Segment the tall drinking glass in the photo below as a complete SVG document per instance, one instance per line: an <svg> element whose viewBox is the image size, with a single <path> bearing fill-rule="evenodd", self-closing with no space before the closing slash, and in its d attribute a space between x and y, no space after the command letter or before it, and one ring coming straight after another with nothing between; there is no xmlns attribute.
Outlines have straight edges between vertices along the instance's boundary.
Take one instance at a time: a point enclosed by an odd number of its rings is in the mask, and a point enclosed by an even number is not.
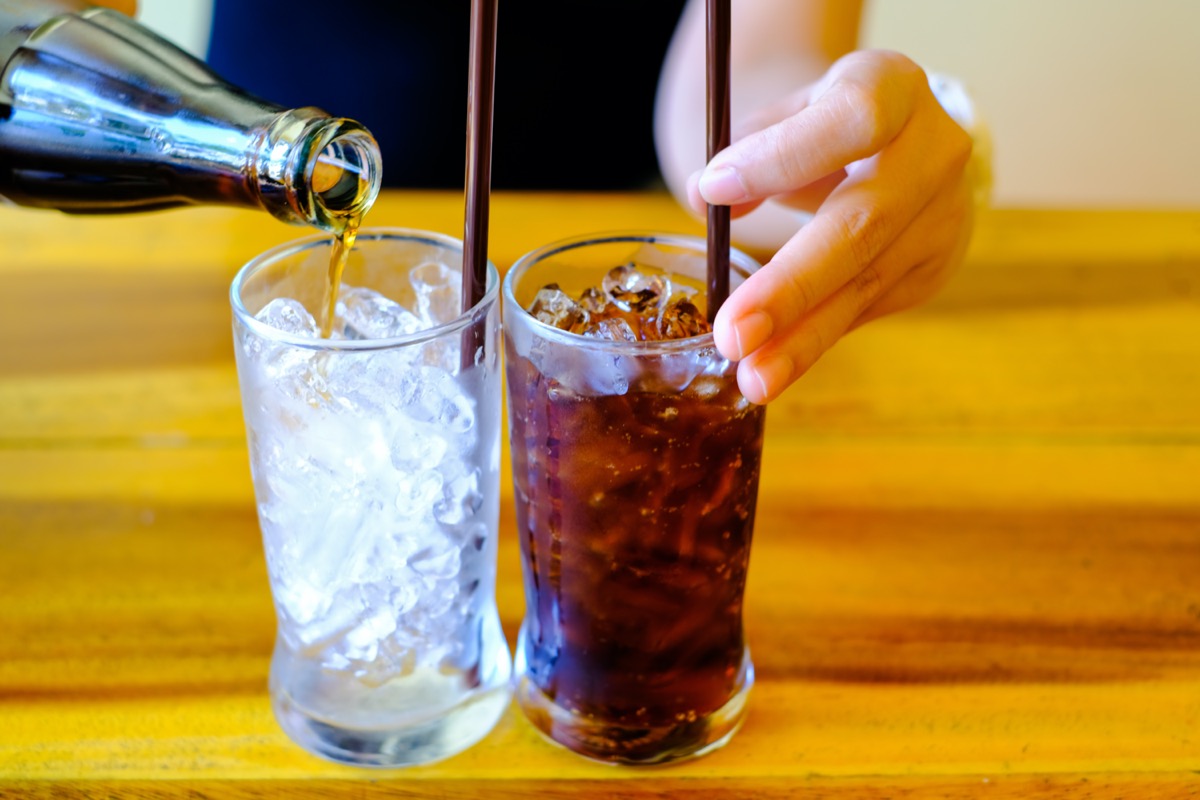
<svg viewBox="0 0 1200 800"><path fill-rule="evenodd" d="M526 611L516 654L517 700L532 723L550 739L592 759L624 763L657 763L701 754L723 745L740 725L754 672L743 634L742 607L754 519L765 410L748 402L737 389L735 366L716 352L711 334L644 342L634 329L682 327L685 333L696 321L695 307L663 311L671 297L703 298L706 242L690 237L651 234L616 234L564 240L527 254L507 273L502 292L516 514L523 559ZM759 265L735 250L731 285L736 286ZM596 325L597 308L621 307L611 320ZM653 310L648 323L635 312Z"/></svg>
<svg viewBox="0 0 1200 800"><path fill-rule="evenodd" d="M499 406L497 271L489 264L488 290L482 301L465 314L459 308L461 244L448 236L400 229L362 229L346 266L331 339L316 338L332 239L318 235L273 249L248 262L232 283L235 348L258 512L277 619L277 638L269 676L274 713L284 730L302 747L332 760L362 765L397 766L438 760L474 744L490 730L508 703L511 666L494 599L498 512Z"/></svg>

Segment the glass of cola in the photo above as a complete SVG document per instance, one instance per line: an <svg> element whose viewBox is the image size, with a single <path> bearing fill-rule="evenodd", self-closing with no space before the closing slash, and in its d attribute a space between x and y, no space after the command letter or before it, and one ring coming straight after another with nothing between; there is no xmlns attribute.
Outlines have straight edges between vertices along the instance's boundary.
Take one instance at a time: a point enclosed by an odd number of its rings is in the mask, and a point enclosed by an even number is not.
<svg viewBox="0 0 1200 800"><path fill-rule="evenodd" d="M548 738L594 760L632 764L660 763L707 753L728 741L741 722L754 671L743 633L742 610L756 504L765 410L748 402L738 390L735 365L716 352L704 308L705 240L660 234L610 234L560 241L524 255L507 274L502 290L510 436L518 533L523 559L526 611L516 651L517 700L527 717ZM731 285L736 286L759 266L749 256L733 251Z"/></svg>

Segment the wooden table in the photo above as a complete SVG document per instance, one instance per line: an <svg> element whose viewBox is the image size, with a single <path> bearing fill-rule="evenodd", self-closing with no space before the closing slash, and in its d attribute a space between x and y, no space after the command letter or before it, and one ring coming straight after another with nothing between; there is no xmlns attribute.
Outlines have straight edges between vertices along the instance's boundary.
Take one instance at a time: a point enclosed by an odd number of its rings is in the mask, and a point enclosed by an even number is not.
<svg viewBox="0 0 1200 800"><path fill-rule="evenodd" d="M441 764L395 772L361 771L324 762L290 744L271 717L265 685L274 624L253 503L230 338L226 288L238 265L270 245L304 234L257 213L203 208L105 220L0 208L0 689L0 797L315 797L336 790L348 797L1023 797L1200 797L1200 213L995 212L981 222L968 266L938 300L921 310L880 321L850 336L771 409L746 614L758 677L746 726L727 748L690 764L642 770L597 766L547 744L512 710L480 745ZM555 196L502 194L494 199L492 257L504 268L526 249L571 233L626 227L699 230L667 197L655 195ZM370 223L461 231L458 194L385 195ZM523 609L509 484L505 484L498 597L506 632L513 638Z"/></svg>

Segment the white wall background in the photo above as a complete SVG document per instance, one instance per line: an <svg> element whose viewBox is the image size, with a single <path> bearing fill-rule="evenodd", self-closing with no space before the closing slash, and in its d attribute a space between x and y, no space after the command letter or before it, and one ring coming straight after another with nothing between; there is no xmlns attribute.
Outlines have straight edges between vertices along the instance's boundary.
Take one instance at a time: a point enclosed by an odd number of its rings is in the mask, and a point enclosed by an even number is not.
<svg viewBox="0 0 1200 800"><path fill-rule="evenodd" d="M206 55L211 31L213 0L139 0L136 19L167 38L202 60Z"/></svg>
<svg viewBox="0 0 1200 800"><path fill-rule="evenodd" d="M995 143L995 204L1002 206L1147 207L1200 208L1200 0L868 0L863 45L901 50L931 69L953 74L964 80L991 129ZM202 57L207 47L212 0L141 0L139 18Z"/></svg>
<svg viewBox="0 0 1200 800"><path fill-rule="evenodd" d="M962 77L988 123L995 141L995 204L1013 206L1150 207L1200 208L1200 3L1196 0L868 0L864 45L900 50L930 68Z"/></svg>

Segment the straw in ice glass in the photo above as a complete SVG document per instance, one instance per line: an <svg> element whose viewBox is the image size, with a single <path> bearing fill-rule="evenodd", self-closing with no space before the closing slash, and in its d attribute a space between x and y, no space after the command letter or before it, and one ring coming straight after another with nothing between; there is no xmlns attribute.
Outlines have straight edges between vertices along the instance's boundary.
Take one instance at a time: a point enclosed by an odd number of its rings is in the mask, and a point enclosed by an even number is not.
<svg viewBox="0 0 1200 800"><path fill-rule="evenodd" d="M468 89L468 128L465 179L465 211L463 244L462 309L464 314L481 301L486 291L489 211L490 197L496 37L497 0L472 0L470 38L470 55ZM463 335L462 366L465 370L474 363L474 355L480 344L480 327L470 324Z"/></svg>

